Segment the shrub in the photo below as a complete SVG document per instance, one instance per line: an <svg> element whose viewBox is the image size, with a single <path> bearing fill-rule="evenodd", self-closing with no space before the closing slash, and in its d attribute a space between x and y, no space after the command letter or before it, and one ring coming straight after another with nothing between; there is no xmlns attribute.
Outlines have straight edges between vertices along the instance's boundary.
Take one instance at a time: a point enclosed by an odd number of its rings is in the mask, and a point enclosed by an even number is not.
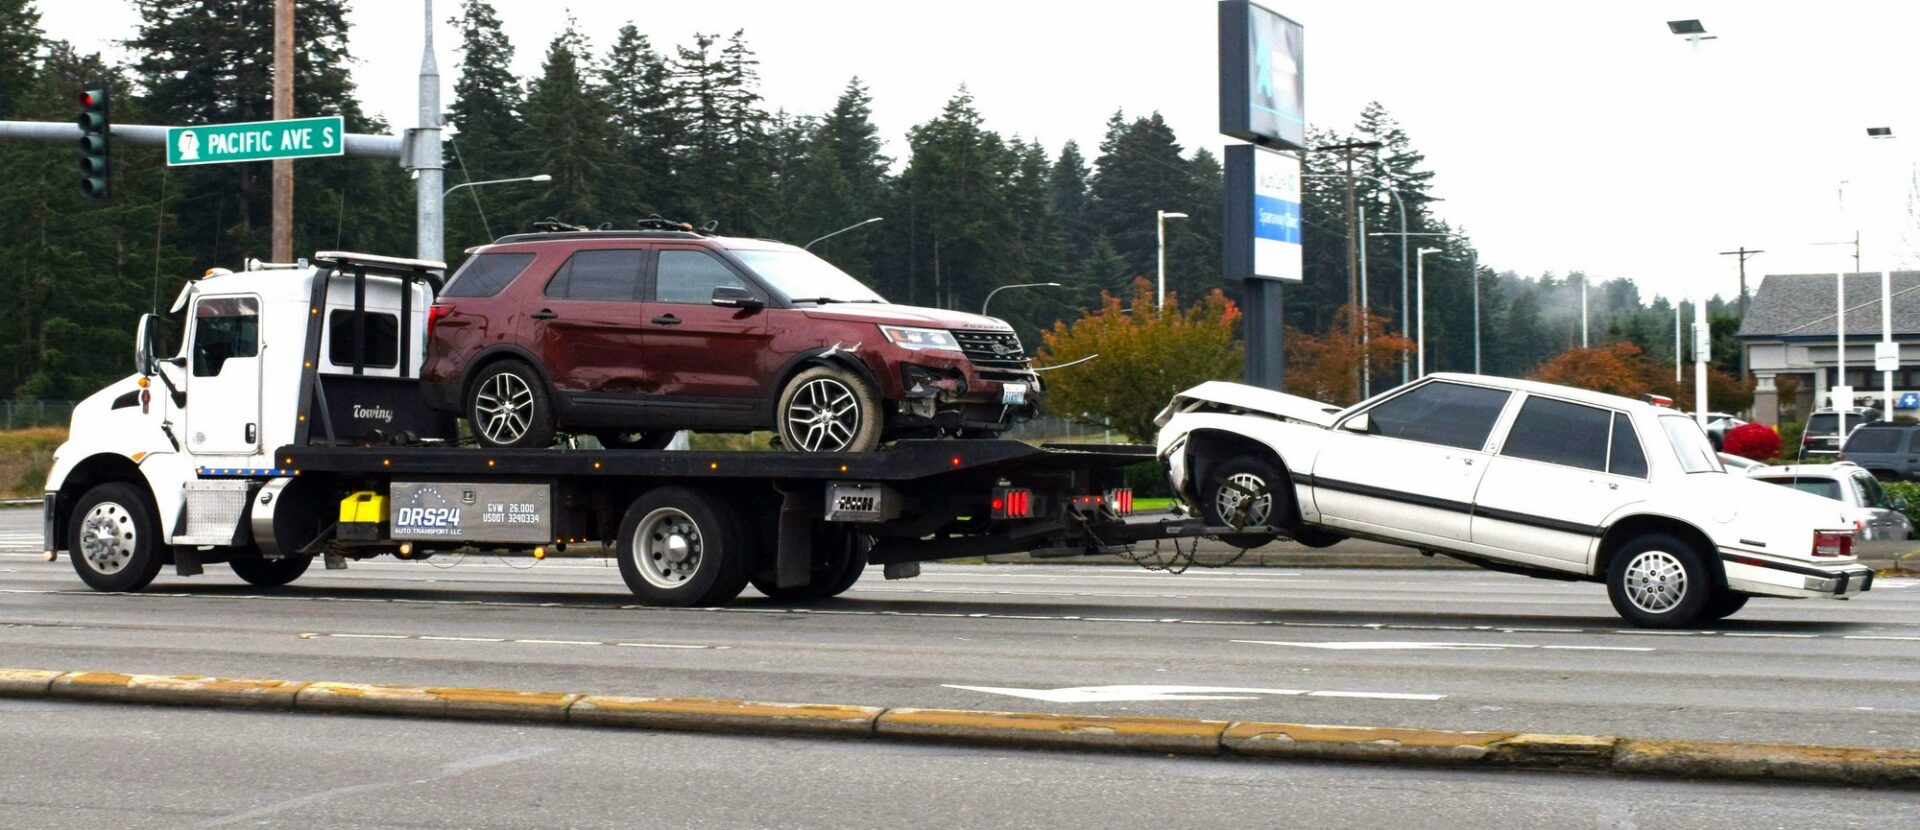
<svg viewBox="0 0 1920 830"><path fill-rule="evenodd" d="M1781 447L1781 437L1771 428L1757 423L1749 423L1734 427L1724 435L1723 448L1727 453L1759 461L1771 459L1779 455Z"/></svg>
<svg viewBox="0 0 1920 830"><path fill-rule="evenodd" d="M1883 486L1888 495L1889 499L1903 498L1907 501L1906 514L1916 527L1920 527L1920 482L1883 482Z"/></svg>

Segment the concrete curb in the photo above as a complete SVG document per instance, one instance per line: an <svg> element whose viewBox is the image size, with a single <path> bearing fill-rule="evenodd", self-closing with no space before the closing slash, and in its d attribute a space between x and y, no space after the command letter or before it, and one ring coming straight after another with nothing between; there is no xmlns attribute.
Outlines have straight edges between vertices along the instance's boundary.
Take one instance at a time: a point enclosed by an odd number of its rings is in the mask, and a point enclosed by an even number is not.
<svg viewBox="0 0 1920 830"><path fill-rule="evenodd" d="M718 699L627 697L528 691L6 669L0 667L0 698L54 699L365 714L781 736L805 735L966 744L1010 748L1213 756L1245 760L1267 758L1595 772L1714 780L1767 781L1920 789L1920 750L1834 746L1640 739L1599 736L1387 728L1186 719L772 703Z"/></svg>

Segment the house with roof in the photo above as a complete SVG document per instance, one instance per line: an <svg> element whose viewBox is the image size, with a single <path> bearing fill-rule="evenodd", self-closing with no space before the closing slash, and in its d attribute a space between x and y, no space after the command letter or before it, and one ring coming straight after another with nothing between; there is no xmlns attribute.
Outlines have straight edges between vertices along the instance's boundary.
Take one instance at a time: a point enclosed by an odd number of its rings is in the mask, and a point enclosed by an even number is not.
<svg viewBox="0 0 1920 830"><path fill-rule="evenodd" d="M1844 384L1854 388L1854 406L1881 408L1886 398L1884 373L1875 371L1875 348L1883 336L1880 272L1845 274L1845 312L1839 307L1839 279L1834 273L1766 275L1751 299L1738 334L1747 371L1756 381L1753 419L1765 425L1804 418L1815 409L1832 405L1832 388ZM1898 271L1891 273L1891 335L1899 350L1899 370L1891 374L1897 415L1920 416L1920 271ZM1841 354L1838 320L1845 319L1845 350Z"/></svg>

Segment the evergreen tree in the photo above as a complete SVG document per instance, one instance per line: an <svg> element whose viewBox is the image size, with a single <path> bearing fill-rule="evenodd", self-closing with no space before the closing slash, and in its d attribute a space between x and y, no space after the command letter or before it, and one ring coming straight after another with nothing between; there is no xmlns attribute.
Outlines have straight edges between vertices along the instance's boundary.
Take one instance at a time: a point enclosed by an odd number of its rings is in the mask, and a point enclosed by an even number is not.
<svg viewBox="0 0 1920 830"><path fill-rule="evenodd" d="M1060 229L1066 257L1073 262L1082 262L1090 255L1095 235L1089 208L1088 180L1091 172L1076 142L1068 141L1062 148L1050 174L1051 208L1056 223Z"/></svg>
<svg viewBox="0 0 1920 830"><path fill-rule="evenodd" d="M0 119L11 120L28 92L35 75L35 60L41 46L42 33L39 27L39 14L31 0L0 0Z"/></svg>
<svg viewBox="0 0 1920 830"><path fill-rule="evenodd" d="M540 76L529 85L523 124L518 137L520 165L553 176L552 183L520 204L517 219L522 224L550 217L590 226L611 222L618 227L624 218L610 215L612 192L623 185L614 175L619 166L615 118L599 87L590 81L593 70L588 44L571 20L562 32L550 42Z"/></svg>
<svg viewBox="0 0 1920 830"><path fill-rule="evenodd" d="M902 181L915 206L917 250L926 267L914 269L930 278L931 302L923 295L922 303L950 308L976 308L994 286L1023 281L1024 274L1006 241L1015 235L1002 187L1010 172L1012 158L999 134L986 129L970 94L963 85L938 117L909 131L910 156Z"/></svg>
<svg viewBox="0 0 1920 830"><path fill-rule="evenodd" d="M807 220L794 226L795 237L830 232L860 220L884 214L888 199L888 158L883 155L877 127L871 122L871 97L858 77L852 79L812 135L810 153L816 163L807 167L810 187L816 191ZM876 229L865 229L835 237L816 247L815 251L855 276L871 280L875 277L875 261L886 237ZM822 188L831 191L844 186L844 198L825 199L817 191Z"/></svg>
<svg viewBox="0 0 1920 830"><path fill-rule="evenodd" d="M1151 275L1157 271L1158 247L1155 210L1193 214L1200 206L1191 202L1194 196L1193 170L1186 160L1169 124L1157 113L1129 121L1119 112L1111 119L1089 188L1093 223L1138 272ZM1167 223L1169 245L1178 244L1196 233L1185 220ZM1169 285L1194 278L1193 274L1175 273L1170 269Z"/></svg>
<svg viewBox="0 0 1920 830"><path fill-rule="evenodd" d="M717 52L718 35L695 35L693 48L680 47L673 67L676 97L685 125L681 172L687 206L696 224L717 220L721 232L740 235L757 235L762 224L771 224L768 202L775 186L764 140L769 118L759 105L757 61L746 44L744 32L736 31Z"/></svg>
<svg viewBox="0 0 1920 830"><path fill-rule="evenodd" d="M520 83L510 67L515 53L493 6L485 0L465 0L460 15L448 21L459 27L461 57L448 122L454 129L447 155L447 185L535 174L514 165L514 139L520 128L520 114L524 101ZM490 205L503 224L494 232L517 230L513 195L490 192L485 188L467 188L446 204L446 236L453 250L490 240L484 208Z"/></svg>
<svg viewBox="0 0 1920 830"><path fill-rule="evenodd" d="M679 200L672 170L673 150L679 140L680 127L666 62L652 47L647 37L630 24L621 27L601 75L620 135L618 143L618 186L608 194L609 210L622 222L657 213L677 216Z"/></svg>

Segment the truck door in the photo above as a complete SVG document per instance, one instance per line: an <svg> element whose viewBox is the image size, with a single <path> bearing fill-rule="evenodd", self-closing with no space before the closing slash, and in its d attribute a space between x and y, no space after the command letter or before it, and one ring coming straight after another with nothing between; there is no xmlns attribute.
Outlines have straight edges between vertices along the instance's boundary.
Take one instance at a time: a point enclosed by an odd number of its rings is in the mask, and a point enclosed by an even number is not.
<svg viewBox="0 0 1920 830"><path fill-rule="evenodd" d="M255 295L201 297L195 303L188 346L188 372L186 416L186 439L190 453L250 455L259 452L262 360L259 325L260 301Z"/></svg>

